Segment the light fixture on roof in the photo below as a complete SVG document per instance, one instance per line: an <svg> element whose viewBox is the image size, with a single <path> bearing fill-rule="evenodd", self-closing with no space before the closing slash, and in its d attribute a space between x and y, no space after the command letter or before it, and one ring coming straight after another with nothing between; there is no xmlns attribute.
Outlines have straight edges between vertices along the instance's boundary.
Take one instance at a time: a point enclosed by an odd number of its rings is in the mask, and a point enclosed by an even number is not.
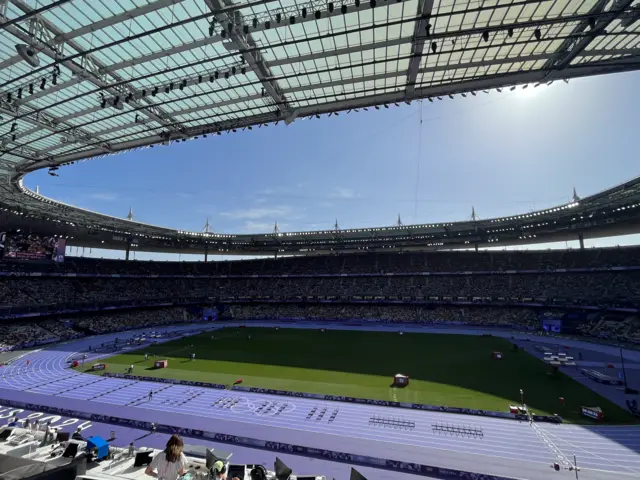
<svg viewBox="0 0 640 480"><path fill-rule="evenodd" d="M277 13L276 16L276 21L279 25L281 22L282 17L281 13Z"/></svg>
<svg viewBox="0 0 640 480"><path fill-rule="evenodd" d="M17 128L17 123L15 122L13 122L11 126L11 128L10 132L15 132Z"/></svg>
<svg viewBox="0 0 640 480"><path fill-rule="evenodd" d="M141 93L141 97L143 98L146 97L146 89L142 89Z"/></svg>
<svg viewBox="0 0 640 480"><path fill-rule="evenodd" d="M488 31L484 31L482 34L482 37L485 42L487 42L489 39L489 33Z"/></svg>
<svg viewBox="0 0 640 480"><path fill-rule="evenodd" d="M7 99L7 103L11 103L12 99L12 94L11 92L7 92L6 99Z"/></svg>
<svg viewBox="0 0 640 480"><path fill-rule="evenodd" d="M377 3L376 0L370 0L370 8L375 8Z"/></svg>
<svg viewBox="0 0 640 480"><path fill-rule="evenodd" d="M156 85L152 91L152 96L156 96L158 93L159 89Z"/></svg>
<svg viewBox="0 0 640 480"><path fill-rule="evenodd" d="M306 7L303 7L301 11L301 14L303 18L306 18L307 14L307 11Z"/></svg>
<svg viewBox="0 0 640 480"><path fill-rule="evenodd" d="M265 29L270 29L271 25L271 24L270 20L266 20L264 25L265 27Z"/></svg>
<svg viewBox="0 0 640 480"><path fill-rule="evenodd" d="M432 25L429 23L428 22L426 26L425 27L426 35L428 38L431 34L431 31Z"/></svg>
<svg viewBox="0 0 640 480"><path fill-rule="evenodd" d="M252 25L254 29L257 28L257 18L253 18L252 23Z"/></svg>
<svg viewBox="0 0 640 480"><path fill-rule="evenodd" d="M344 3L341 7L341 12L343 15L346 14L348 9L347 10L347 5L345 4Z"/></svg>
<svg viewBox="0 0 640 480"><path fill-rule="evenodd" d="M25 44L17 44L15 47L18 54L21 58L31 66L35 68L39 66L40 62L37 51L32 47Z"/></svg>
<svg viewBox="0 0 640 480"><path fill-rule="evenodd" d="M537 27L534 31L534 35L537 41L540 41L541 37L541 30L538 28Z"/></svg>
<svg viewBox="0 0 640 480"><path fill-rule="evenodd" d="M321 11L317 10L319 11L316 11L314 15L316 20L320 19L321 17Z"/></svg>
<svg viewBox="0 0 640 480"><path fill-rule="evenodd" d="M243 32L245 35L249 33L249 27L248 25L244 25L243 28Z"/></svg>
<svg viewBox="0 0 640 480"><path fill-rule="evenodd" d="M215 74L215 79L218 79L219 77L219 71L216 71Z"/></svg>
<svg viewBox="0 0 640 480"><path fill-rule="evenodd" d="M295 24L296 20L296 17L295 16L291 16L289 20L289 22L291 25Z"/></svg>
<svg viewBox="0 0 640 480"><path fill-rule="evenodd" d="M30 83L29 86L29 94L33 94L34 88L34 87L33 83Z"/></svg>
<svg viewBox="0 0 640 480"><path fill-rule="evenodd" d="M41 81L40 85L40 89L43 90L44 90L44 89L46 85L46 78L43 78Z"/></svg>
<svg viewBox="0 0 640 480"><path fill-rule="evenodd" d="M437 44L436 42L432 42L431 47L433 53L437 53Z"/></svg>
<svg viewBox="0 0 640 480"><path fill-rule="evenodd" d="M107 103L106 99L103 98L101 102L101 108L105 108L106 106L106 101Z"/></svg>

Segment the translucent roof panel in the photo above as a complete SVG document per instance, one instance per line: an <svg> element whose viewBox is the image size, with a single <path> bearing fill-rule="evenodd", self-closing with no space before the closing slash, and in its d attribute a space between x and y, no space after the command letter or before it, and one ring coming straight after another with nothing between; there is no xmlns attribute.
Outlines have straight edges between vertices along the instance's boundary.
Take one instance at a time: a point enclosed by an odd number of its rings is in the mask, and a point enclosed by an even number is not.
<svg viewBox="0 0 640 480"><path fill-rule="evenodd" d="M240 0L72 0L64 1L12 0L0 3L0 124L0 158L6 171L15 171L14 180L29 171L146 146L183 140L202 135L348 110L455 95L635 69L639 64L640 0L472 0Z"/></svg>

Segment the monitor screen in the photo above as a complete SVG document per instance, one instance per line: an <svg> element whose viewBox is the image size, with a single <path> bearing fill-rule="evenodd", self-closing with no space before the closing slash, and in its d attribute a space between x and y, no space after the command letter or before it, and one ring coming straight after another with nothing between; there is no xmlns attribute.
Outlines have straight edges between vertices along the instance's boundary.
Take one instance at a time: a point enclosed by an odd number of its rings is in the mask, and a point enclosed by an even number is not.
<svg viewBox="0 0 640 480"><path fill-rule="evenodd" d="M215 455L212 450L207 448L206 451L206 465L207 469L211 469L216 461L217 461L217 457Z"/></svg>
<svg viewBox="0 0 640 480"><path fill-rule="evenodd" d="M70 442L72 443L69 443L63 454L64 459L65 458L74 458L76 455L78 451L78 444L76 443Z"/></svg>
<svg viewBox="0 0 640 480"><path fill-rule="evenodd" d="M138 452L135 457L134 463L134 467L139 467L143 466L148 465L151 463L151 451L145 451L141 452Z"/></svg>
<svg viewBox="0 0 640 480"><path fill-rule="evenodd" d="M277 480L288 480L292 473L292 470L282 461L277 456L275 461L274 466L275 473Z"/></svg>
<svg viewBox="0 0 640 480"><path fill-rule="evenodd" d="M244 479L246 474L246 466L244 465L230 465L228 471L227 477L231 479L236 477L242 479Z"/></svg>

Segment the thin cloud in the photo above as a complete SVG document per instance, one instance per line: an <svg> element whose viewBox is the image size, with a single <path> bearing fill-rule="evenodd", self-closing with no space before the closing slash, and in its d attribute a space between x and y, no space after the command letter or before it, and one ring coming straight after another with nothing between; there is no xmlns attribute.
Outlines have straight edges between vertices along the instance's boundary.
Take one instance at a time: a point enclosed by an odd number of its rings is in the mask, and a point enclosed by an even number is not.
<svg viewBox="0 0 640 480"><path fill-rule="evenodd" d="M101 192L97 193L89 194L89 198L96 200L105 201L109 202L119 200L117 199L121 197L120 196L114 193L106 192Z"/></svg>
<svg viewBox="0 0 640 480"><path fill-rule="evenodd" d="M354 190L347 188L339 187L335 187L329 195L330 198L349 199L356 198L357 196Z"/></svg>
<svg viewBox="0 0 640 480"><path fill-rule="evenodd" d="M275 222L272 224L264 222L260 222L246 221L243 226L243 230L248 233L269 233L274 230ZM278 230L284 230L288 228L288 224L284 223L278 223Z"/></svg>
<svg viewBox="0 0 640 480"><path fill-rule="evenodd" d="M222 216L233 218L239 220L258 220L268 218L272 219L275 221L279 219L298 217L290 206L276 206L274 207L258 207L246 209L242 209L226 212L220 212L221 217Z"/></svg>

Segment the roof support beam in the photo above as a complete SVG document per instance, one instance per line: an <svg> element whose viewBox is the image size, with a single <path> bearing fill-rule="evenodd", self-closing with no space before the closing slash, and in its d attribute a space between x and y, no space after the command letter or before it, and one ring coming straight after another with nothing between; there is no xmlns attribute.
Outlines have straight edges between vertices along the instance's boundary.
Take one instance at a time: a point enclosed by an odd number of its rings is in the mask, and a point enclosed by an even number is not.
<svg viewBox="0 0 640 480"><path fill-rule="evenodd" d="M99 87L104 88L104 91L110 94L123 96L134 91L128 86L119 91L115 88L109 86L109 83L99 77L84 66L73 61L67 61L61 60L60 64L68 68L75 75L82 79L90 82ZM32 37L14 26L10 26L5 29L19 39L35 48L40 52L54 60L60 60L59 52L46 45L40 44ZM141 108L139 113L157 122L164 126L178 124L158 107L154 105L144 108L146 106L138 104ZM54 26L44 19L38 19L51 35L59 35L62 33ZM25 4L20 0L12 0L15 5L24 12L28 13L32 11L31 7ZM87 62L91 62L99 68L104 66L89 54L84 58ZM82 52L81 47L71 40L67 45L78 52ZM120 77L112 75L116 82L123 80ZM150 99L145 99L148 105Z"/></svg>
<svg viewBox="0 0 640 480"><path fill-rule="evenodd" d="M86 34L98 31L138 17L143 16L161 9L183 2L185 0L156 0L155 2L140 6L113 16L111 16L67 33L60 33L54 37L54 42L57 44L63 43Z"/></svg>
<svg viewBox="0 0 640 480"><path fill-rule="evenodd" d="M231 24L235 27L228 34L234 46L241 52L244 60L260 80L265 91L278 106L285 116L290 116L292 111L280 87L275 80L271 80L273 76L263 59L261 52L256 48L256 43L250 34L241 33L240 29L245 23L244 19L240 11L235 11L232 17L225 13L218 13L214 16L218 22L225 24ZM204 0L212 12L219 12L226 6L232 5L231 0Z"/></svg>
<svg viewBox="0 0 640 480"><path fill-rule="evenodd" d="M563 42L554 58L550 59L544 67L550 70L554 70L563 69L570 65L573 60L582 53L595 38L604 33L614 20L625 14L625 10L632 4L634 0L616 0L612 5L611 10L606 14L602 14L609 0L600 0L588 13L597 17L594 28L590 28L588 19L581 21L574 31L572 36Z"/></svg>
<svg viewBox="0 0 640 480"><path fill-rule="evenodd" d="M434 0L419 0L417 8L417 15L422 18L416 22L413 36L412 47L412 57L410 61L407 73L407 96L412 95L415 87L419 66L421 62L426 38L427 25L429 24L429 20L433 7Z"/></svg>
<svg viewBox="0 0 640 480"><path fill-rule="evenodd" d="M509 73L454 83L421 88L416 88L412 97L407 99L406 92L400 90L392 93L376 94L300 107L298 112L300 117L322 114L349 109L369 107L379 104L399 102L491 89L512 85L534 84L538 82L583 77L593 75L632 71L640 69L640 57L627 57L620 59L589 64L576 65L550 74L544 70ZM193 136L198 135L209 128L218 128L227 129L273 122L279 119L273 114L262 114L243 118L241 122L231 121L224 124L218 123L205 124L189 128L186 133ZM165 140L156 135L151 135L144 138L127 141L112 145L113 150L117 152L161 143ZM55 163L60 164L97 156L104 154L98 149L74 152L55 158ZM50 164L42 162L37 162L21 170L21 175Z"/></svg>

